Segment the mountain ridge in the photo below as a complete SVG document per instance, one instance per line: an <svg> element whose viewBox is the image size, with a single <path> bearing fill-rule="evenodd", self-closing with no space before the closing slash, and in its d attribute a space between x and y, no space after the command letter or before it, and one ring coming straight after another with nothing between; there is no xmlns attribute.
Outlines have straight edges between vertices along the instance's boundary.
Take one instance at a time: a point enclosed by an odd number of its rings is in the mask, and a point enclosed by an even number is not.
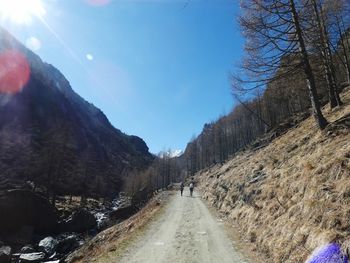
<svg viewBox="0 0 350 263"><path fill-rule="evenodd" d="M88 194L107 195L114 194L121 189L123 176L127 174L127 170L136 167L141 169L147 166L153 159L145 142L140 138L133 135L129 136L113 126L102 111L78 95L72 88L69 82L60 71L50 64L44 62L34 53L26 48L5 30L0 28L0 53L15 50L25 57L30 68L30 76L28 81L18 93L12 93L0 94L0 151L5 158L1 158L0 165L4 170L2 178L6 177L22 181L33 181L40 186L46 187L46 192L56 191L60 193L80 194L84 192ZM92 183L78 190L74 189L87 179ZM22 166L21 172L10 170L16 162ZM18 148L22 151L23 155L19 155Z"/></svg>

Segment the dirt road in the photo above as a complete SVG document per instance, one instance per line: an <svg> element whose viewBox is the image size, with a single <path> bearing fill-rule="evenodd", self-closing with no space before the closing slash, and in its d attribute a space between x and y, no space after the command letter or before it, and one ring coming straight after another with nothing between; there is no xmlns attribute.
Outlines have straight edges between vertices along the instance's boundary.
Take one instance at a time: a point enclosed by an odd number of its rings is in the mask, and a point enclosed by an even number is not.
<svg viewBox="0 0 350 263"><path fill-rule="evenodd" d="M154 221L144 235L132 246L127 250L121 261L124 263L173 263L235 263L249 263L238 250L234 248L234 243L226 236L223 223L212 215L199 196L195 192L194 197L189 197L189 190L185 189L183 198L178 194L172 198L165 211L159 218Z"/></svg>

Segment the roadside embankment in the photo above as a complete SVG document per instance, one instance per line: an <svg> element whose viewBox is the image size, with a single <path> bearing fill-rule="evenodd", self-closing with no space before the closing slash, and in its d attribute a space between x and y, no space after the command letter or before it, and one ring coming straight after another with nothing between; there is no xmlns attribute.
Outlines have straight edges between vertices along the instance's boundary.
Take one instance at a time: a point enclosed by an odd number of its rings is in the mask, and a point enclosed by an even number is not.
<svg viewBox="0 0 350 263"><path fill-rule="evenodd" d="M105 230L96 235L96 236L76 251L67 257L66 262L74 263L87 262L113 262L113 258L118 257L124 250L132 240L142 233L148 223L160 213L165 205L170 196L169 192L161 192L155 196L137 213L128 219Z"/></svg>
<svg viewBox="0 0 350 263"><path fill-rule="evenodd" d="M323 131L318 130L312 117L308 118L289 130L283 135L275 139L265 147L258 149L241 152L223 165L217 165L201 171L195 175L205 199L230 220L232 225L238 225L243 239L247 240L253 244L256 250L265 255L268 262L278 262L289 263L304 262L314 249L328 242L340 242L345 249L350 239L350 91L348 87L342 94L343 106L332 111L326 106L323 110L327 119L332 123Z"/></svg>

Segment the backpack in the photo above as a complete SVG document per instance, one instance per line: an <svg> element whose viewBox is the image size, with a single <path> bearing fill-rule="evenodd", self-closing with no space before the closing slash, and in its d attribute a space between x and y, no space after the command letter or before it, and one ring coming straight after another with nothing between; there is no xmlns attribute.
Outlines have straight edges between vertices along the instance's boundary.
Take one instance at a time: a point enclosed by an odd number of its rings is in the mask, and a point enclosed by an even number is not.
<svg viewBox="0 0 350 263"><path fill-rule="evenodd" d="M189 187L191 188L194 188L194 184L192 183L191 182Z"/></svg>

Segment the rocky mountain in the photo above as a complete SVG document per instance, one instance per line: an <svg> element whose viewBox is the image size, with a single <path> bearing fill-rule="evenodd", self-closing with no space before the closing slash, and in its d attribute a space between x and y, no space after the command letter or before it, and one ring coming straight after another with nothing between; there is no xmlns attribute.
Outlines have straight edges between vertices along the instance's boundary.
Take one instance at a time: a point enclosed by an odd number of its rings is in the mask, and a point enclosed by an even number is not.
<svg viewBox="0 0 350 263"><path fill-rule="evenodd" d="M129 136L112 126L102 111L79 96L72 88L69 82L58 69L44 62L35 54L26 48L5 30L0 28L0 86L1 90L0 99L0 188L7 189L21 186L25 182L30 182L30 187L40 188L47 193L60 194L95 195L99 196L112 195L120 189L123 181L123 176L130 167L143 169L152 161L153 157L149 152L146 144L141 138L134 136ZM20 88L12 87L21 84ZM28 74L27 78L23 75Z"/></svg>

